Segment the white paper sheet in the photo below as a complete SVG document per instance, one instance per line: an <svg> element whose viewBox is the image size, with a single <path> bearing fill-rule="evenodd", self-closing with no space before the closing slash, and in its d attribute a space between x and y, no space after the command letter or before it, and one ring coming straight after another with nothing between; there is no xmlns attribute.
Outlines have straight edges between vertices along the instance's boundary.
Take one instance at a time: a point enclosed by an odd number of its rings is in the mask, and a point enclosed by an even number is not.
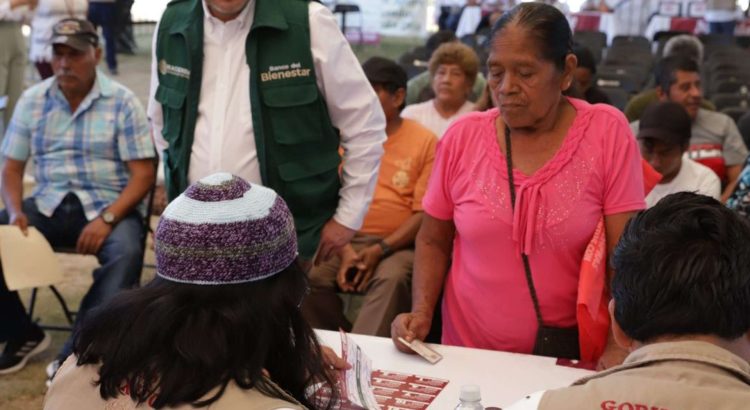
<svg viewBox="0 0 750 410"><path fill-rule="evenodd" d="M352 365L352 369L346 371L344 391L346 396L351 403L369 410L377 410L380 408L374 396L371 381L372 368L371 361L358 345L351 339L347 333L341 331L342 356L346 361Z"/></svg>

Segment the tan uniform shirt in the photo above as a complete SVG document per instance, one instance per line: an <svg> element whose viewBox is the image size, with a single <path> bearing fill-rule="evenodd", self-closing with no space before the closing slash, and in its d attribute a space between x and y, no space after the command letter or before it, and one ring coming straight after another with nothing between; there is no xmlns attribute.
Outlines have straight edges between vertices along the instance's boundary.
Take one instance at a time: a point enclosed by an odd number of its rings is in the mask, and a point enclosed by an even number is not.
<svg viewBox="0 0 750 410"><path fill-rule="evenodd" d="M631 353L622 365L576 381L571 387L548 391L540 395L533 395L506 410L528 409L557 410L696 410L700 409L723 410L750 408L750 365L741 358L715 345L704 342L679 342L657 343L645 346Z"/></svg>
<svg viewBox="0 0 750 410"><path fill-rule="evenodd" d="M90 365L76 366L76 357L72 354L59 369L45 398L44 410L72 410L91 409L114 410L153 410L150 406L144 404L137 407L130 397L125 395L106 401L100 397L99 387L93 384L98 378L98 366ZM283 400L266 396L254 389L247 390L230 383L219 400L204 409L211 410L232 410L236 409L251 410L306 410L300 405L291 397L287 397ZM177 410L195 410L191 405L187 404L170 409Z"/></svg>

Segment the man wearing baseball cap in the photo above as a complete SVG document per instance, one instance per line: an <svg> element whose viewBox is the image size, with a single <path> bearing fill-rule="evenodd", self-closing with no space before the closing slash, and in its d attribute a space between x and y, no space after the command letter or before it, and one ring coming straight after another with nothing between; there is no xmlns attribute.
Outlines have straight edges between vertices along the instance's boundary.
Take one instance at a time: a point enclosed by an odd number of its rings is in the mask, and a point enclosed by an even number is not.
<svg viewBox="0 0 750 410"><path fill-rule="evenodd" d="M0 150L4 158L1 193L7 209L0 212L0 223L15 225L26 234L31 226L41 232L53 246L74 247L78 253L96 255L101 266L93 272L94 282L80 304L74 327L78 327L91 309L108 300L120 290L137 284L142 266L143 202L155 180L154 149L146 116L140 103L131 91L96 70L102 54L96 32L89 21L65 18L53 27L53 66L54 76L28 89L19 100ZM49 345L49 338L27 315L17 293L8 289L0 278L0 309L3 319L0 323L0 341L7 342L0 359L0 375L21 370L29 358L42 351ZM29 198L22 200L22 178L28 159L33 159L36 188ZM69 339L47 372L53 374L57 367L56 363L65 359L72 351Z"/></svg>
<svg viewBox="0 0 750 410"><path fill-rule="evenodd" d="M637 136L643 157L662 175L662 179L646 198L647 206L652 207L661 199L670 194L678 192L693 192L719 199L721 194L721 187L719 179L711 169L689 158L685 154L689 146L692 125L690 117L685 109L680 104L673 102L659 102L649 106L641 117L639 130Z"/></svg>
<svg viewBox="0 0 750 410"><path fill-rule="evenodd" d="M407 76L403 68L391 60L380 57L372 57L363 64L364 73L378 96L385 115L387 140L383 145L384 151L374 196L362 227L351 242L343 247L341 256L313 268L310 273L311 293L303 307L303 312L313 327L336 330L341 327L357 333L384 336L390 336L390 324L397 314L409 311L411 304L411 277L414 255L413 244L423 216L422 201L433 164L437 139L433 133L415 121L401 118L400 113L405 104ZM341 299L336 295L337 288L344 292L364 293L365 297L359 314L352 327L344 315Z"/></svg>

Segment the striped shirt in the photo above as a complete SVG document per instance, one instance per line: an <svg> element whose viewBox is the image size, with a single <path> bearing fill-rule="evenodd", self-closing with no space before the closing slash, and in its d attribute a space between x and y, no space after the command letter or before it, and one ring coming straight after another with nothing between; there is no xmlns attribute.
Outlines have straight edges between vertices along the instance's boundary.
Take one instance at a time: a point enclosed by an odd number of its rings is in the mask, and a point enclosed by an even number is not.
<svg viewBox="0 0 750 410"><path fill-rule="evenodd" d="M130 177L126 161L153 158L155 153L148 122L143 107L132 92L120 84L97 72L95 84L74 113L70 112L70 106L52 77L26 90L19 101L6 133L0 151L6 157L21 161L33 160L37 186L32 194L41 213L50 217L66 195L72 191L80 200L87 218L91 221L119 197Z"/></svg>

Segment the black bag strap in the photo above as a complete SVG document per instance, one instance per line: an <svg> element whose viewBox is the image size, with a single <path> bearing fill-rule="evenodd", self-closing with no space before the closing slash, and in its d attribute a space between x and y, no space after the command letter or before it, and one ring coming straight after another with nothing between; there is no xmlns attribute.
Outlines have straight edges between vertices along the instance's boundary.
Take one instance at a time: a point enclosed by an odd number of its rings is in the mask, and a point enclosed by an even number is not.
<svg viewBox="0 0 750 410"><path fill-rule="evenodd" d="M540 328L545 325L544 324L540 308L538 298L534 284L528 257L523 251L521 255L524 267L526 279L534 307L537 321ZM511 208L514 213L515 210L516 194L514 182L510 129L506 124L505 131L506 160L511 201Z"/></svg>

